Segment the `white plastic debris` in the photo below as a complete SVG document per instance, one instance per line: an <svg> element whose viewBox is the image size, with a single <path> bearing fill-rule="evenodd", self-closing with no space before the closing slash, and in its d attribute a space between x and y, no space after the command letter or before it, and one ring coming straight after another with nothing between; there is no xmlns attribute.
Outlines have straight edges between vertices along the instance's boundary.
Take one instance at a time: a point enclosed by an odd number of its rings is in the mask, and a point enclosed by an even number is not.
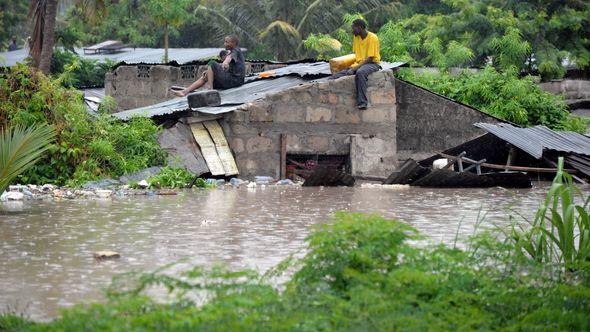
<svg viewBox="0 0 590 332"><path fill-rule="evenodd" d="M12 191L7 191L9 192L4 192L0 197L0 201L19 201L24 199L24 194L20 192Z"/></svg>
<svg viewBox="0 0 590 332"><path fill-rule="evenodd" d="M379 189L400 190L406 190L410 188L410 186L409 185L391 184L381 184L367 183L363 183L362 185L361 183L361 188L370 188Z"/></svg>
<svg viewBox="0 0 590 332"><path fill-rule="evenodd" d="M434 160L433 164L433 168L434 170L438 169L442 169L448 164L449 160L445 158L441 158L443 159L438 159ZM453 170L453 166L452 167L451 165L450 170Z"/></svg>
<svg viewBox="0 0 590 332"><path fill-rule="evenodd" d="M149 183L145 180L140 180L142 181L138 182L138 186L141 188L145 188L144 189L148 187L149 187Z"/></svg>

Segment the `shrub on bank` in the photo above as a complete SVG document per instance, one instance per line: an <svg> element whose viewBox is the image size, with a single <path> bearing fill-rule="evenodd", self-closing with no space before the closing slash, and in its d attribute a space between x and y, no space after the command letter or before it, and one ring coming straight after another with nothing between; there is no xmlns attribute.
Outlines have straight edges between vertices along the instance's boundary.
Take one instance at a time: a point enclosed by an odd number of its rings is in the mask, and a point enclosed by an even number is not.
<svg viewBox="0 0 590 332"><path fill-rule="evenodd" d="M91 116L87 111L81 95L78 91L61 87L63 77L52 80L37 72L33 72L25 65L10 68L7 72L0 74L0 126L7 127L18 125L27 127L35 124L48 123L56 129L56 138L47 155L34 166L16 180L21 183L52 183L60 185L78 185L84 182L104 177L115 177L151 166L164 164L165 155L157 143L158 127L149 119L137 118L127 122L117 120L107 115Z"/></svg>

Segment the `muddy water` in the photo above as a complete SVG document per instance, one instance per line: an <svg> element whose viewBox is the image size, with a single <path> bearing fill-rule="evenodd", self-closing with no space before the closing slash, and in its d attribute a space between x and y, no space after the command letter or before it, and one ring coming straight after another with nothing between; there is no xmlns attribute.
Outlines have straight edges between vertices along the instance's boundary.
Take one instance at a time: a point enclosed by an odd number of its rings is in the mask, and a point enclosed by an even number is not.
<svg viewBox="0 0 590 332"><path fill-rule="evenodd" d="M234 268L252 268L263 271L276 264L290 254L303 248L303 241L311 225L328 221L334 212L340 210L377 213L409 222L434 241L453 242L459 223L461 235L471 234L480 209L487 214L483 225L506 225L506 208L511 207L532 217L549 184L538 184L531 190L507 190L499 188L467 190L438 190L416 188L397 190L366 188L324 188L274 187L187 191L177 196L161 196L51 202L0 203L0 310L10 309L25 313L32 318L42 320L56 316L60 307L66 307L84 301L100 300L104 288L116 274L132 270L148 270L180 260L186 265L208 265L223 262ZM123 256L115 261L95 262L93 252L106 249L118 251Z"/></svg>

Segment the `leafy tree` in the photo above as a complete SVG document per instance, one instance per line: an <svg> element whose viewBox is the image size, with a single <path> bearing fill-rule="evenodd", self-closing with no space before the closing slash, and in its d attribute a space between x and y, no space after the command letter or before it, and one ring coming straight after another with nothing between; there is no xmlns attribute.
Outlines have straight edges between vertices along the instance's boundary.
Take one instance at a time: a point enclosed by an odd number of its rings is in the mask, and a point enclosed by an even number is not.
<svg viewBox="0 0 590 332"><path fill-rule="evenodd" d="M206 13L214 17L211 21L212 28L218 32L219 37L230 32L238 34L248 47L264 42L279 60L285 60L297 57L303 53L303 40L313 33L332 33L342 25L341 17L348 12L371 13L397 2L386 0L339 1L331 0L302 0L294 1L278 0L274 1L264 0L249 1L241 0L223 2L219 8L200 6L197 10L197 16Z"/></svg>
<svg viewBox="0 0 590 332"><path fill-rule="evenodd" d="M151 18L159 25L164 26L164 45L165 51L164 58L164 62L168 62L169 32L169 26L177 27L181 25L188 15L187 8L191 0L148 0L146 3L146 7Z"/></svg>
<svg viewBox="0 0 590 332"><path fill-rule="evenodd" d="M23 44L27 36L25 26L26 26L27 2L22 0L17 1L11 0L0 0L0 50L5 50L13 36L17 37L18 44Z"/></svg>

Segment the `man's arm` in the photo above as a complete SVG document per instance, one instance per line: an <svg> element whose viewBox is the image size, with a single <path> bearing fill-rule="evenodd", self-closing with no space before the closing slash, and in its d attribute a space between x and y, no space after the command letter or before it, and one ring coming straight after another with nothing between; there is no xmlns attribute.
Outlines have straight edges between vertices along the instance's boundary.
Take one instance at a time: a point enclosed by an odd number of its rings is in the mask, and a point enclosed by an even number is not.
<svg viewBox="0 0 590 332"><path fill-rule="evenodd" d="M371 57L368 57L356 66L350 68L349 70L349 74L355 74L358 69L359 68L363 65L365 64L374 63L372 55Z"/></svg>
<svg viewBox="0 0 590 332"><path fill-rule="evenodd" d="M227 70L229 67L229 65L233 58L232 55L233 55L231 51L230 54L227 55L225 59L222 63L222 65L221 65L224 70Z"/></svg>

